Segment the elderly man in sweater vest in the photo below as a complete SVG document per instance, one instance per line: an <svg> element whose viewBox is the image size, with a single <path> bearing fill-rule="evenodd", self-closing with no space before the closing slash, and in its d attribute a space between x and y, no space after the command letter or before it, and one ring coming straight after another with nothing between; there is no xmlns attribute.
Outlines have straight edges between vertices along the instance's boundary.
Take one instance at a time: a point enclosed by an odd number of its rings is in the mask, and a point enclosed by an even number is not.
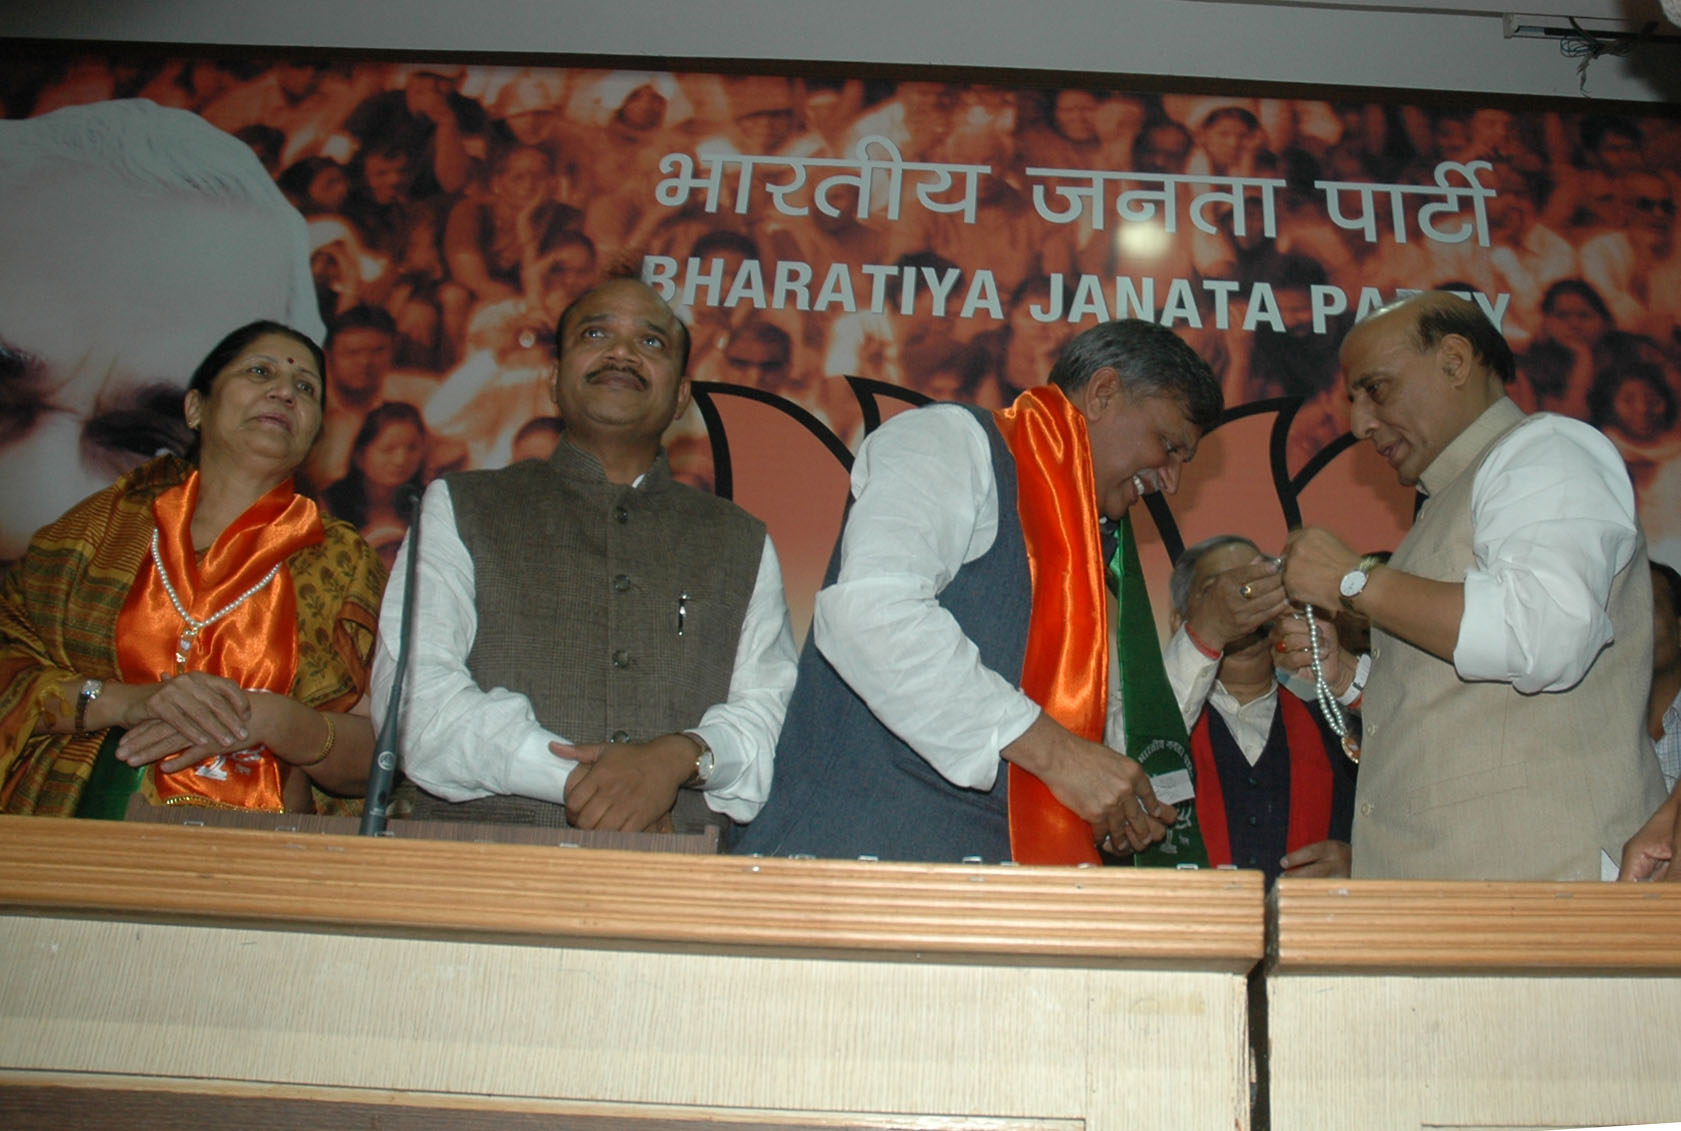
<svg viewBox="0 0 1681 1131"><path fill-rule="evenodd" d="M733 504L673 482L659 437L689 403L687 330L655 292L635 279L613 278L584 294L559 318L552 392L565 432L550 459L448 476L430 485L423 500L412 669L404 703L404 783L395 796L415 818L473 820L635 831L672 827L681 832L751 820L767 797L775 742L794 680L796 660L777 556L763 524ZM373 679L376 702L385 704L394 665L404 569L400 561L385 600Z"/></svg>
<svg viewBox="0 0 1681 1131"><path fill-rule="evenodd" d="M1227 865L1263 871L1269 885L1280 876L1349 876L1349 840L1355 782L1353 767L1318 707L1281 688L1273 664L1272 624L1293 615L1274 563L1252 541L1237 535L1216 535L1184 549L1175 563L1170 585L1173 633L1164 647L1165 666L1189 733L1196 777L1198 818L1212 867Z"/></svg>
<svg viewBox="0 0 1681 1131"><path fill-rule="evenodd" d="M1425 498L1413 526L1386 566L1362 557L1325 529L1302 528L1288 541L1282 574L1289 597L1327 611L1342 602L1372 622L1372 664L1363 704L1364 735L1353 830L1354 876L1441 879L1596 879L1612 873L1624 842L1662 800L1662 782L1643 723L1652 652L1651 582L1629 477L1614 446L1586 424L1550 414L1527 416L1504 395L1514 367L1509 345L1475 305L1450 294L1432 291L1384 308L1355 327L1343 344L1341 358L1356 436L1370 441L1407 486L1416 484ZM1339 691L1350 680L1354 659L1345 652L1326 658L1325 674Z"/></svg>

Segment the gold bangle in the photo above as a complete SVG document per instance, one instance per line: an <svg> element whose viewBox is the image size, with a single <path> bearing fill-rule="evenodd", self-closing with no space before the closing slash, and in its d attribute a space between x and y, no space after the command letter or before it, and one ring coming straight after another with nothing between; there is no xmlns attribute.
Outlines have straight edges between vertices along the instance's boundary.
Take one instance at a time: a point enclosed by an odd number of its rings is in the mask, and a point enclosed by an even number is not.
<svg viewBox="0 0 1681 1131"><path fill-rule="evenodd" d="M293 763L294 767L305 768L317 765L324 761L331 753L334 747L336 738L336 729L331 715L323 712L319 714L326 724L327 730L326 740L319 753L311 761Z"/></svg>

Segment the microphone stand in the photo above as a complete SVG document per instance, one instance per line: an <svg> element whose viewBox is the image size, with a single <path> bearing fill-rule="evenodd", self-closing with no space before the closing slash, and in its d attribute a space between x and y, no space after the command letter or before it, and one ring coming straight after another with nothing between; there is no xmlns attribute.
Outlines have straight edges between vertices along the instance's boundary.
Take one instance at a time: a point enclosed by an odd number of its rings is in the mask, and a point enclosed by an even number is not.
<svg viewBox="0 0 1681 1131"><path fill-rule="evenodd" d="M406 484L399 490L398 505L409 512L408 553L405 568L405 587L401 611L397 658L383 723L377 736L374 757L366 789L364 809L359 830L361 836L387 836L387 811L398 767L397 751L400 710L409 657L413 608L417 586L417 569L421 520L420 491L412 485Z"/></svg>

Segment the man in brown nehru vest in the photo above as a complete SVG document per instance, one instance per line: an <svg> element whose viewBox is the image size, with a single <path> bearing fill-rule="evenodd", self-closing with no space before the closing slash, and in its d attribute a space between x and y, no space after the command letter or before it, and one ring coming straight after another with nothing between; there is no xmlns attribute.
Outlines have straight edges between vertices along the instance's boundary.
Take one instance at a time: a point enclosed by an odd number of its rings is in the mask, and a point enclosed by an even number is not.
<svg viewBox="0 0 1681 1131"><path fill-rule="evenodd" d="M1580 422L1549 414L1524 415L1503 392L1513 375L1512 351L1473 303L1436 291L1382 309L1352 330L1340 350L1355 436L1371 441L1405 485L1417 485L1425 499L1413 526L1386 566L1361 556L1323 528L1300 529L1288 541L1282 572L1288 596L1329 614L1343 603L1372 621L1372 665L1361 712L1364 728L1352 841L1353 876L1436 879L1596 879L1613 870L1625 841L1662 800L1661 778L1643 722L1652 651L1651 582L1628 473L1610 441ZM1325 673L1339 693L1348 683L1354 659L1345 652L1327 658Z"/></svg>
<svg viewBox="0 0 1681 1131"><path fill-rule="evenodd" d="M672 482L659 436L689 403L687 330L654 291L632 278L612 278L584 294L559 318L552 392L565 432L550 459L448 476L431 484L423 500L411 669L403 705L404 782L394 798L414 818L477 820L621 830L696 829L752 819L767 796L774 747L795 675L796 661L777 557L763 524L732 503ZM384 605L372 696L384 707L394 665L405 564L398 561Z"/></svg>

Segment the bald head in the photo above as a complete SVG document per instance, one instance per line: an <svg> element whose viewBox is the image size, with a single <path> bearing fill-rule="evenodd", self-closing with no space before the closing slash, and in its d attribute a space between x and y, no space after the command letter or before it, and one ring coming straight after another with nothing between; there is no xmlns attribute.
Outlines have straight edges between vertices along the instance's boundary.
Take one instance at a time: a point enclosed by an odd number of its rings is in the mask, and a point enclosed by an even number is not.
<svg viewBox="0 0 1681 1131"><path fill-rule="evenodd" d="M1449 334L1458 335L1469 345L1477 362L1502 384L1509 384L1515 377L1515 360L1509 344L1477 304L1451 292L1429 291L1390 304L1378 310L1357 326L1350 336L1369 323L1392 316L1403 320L1410 328L1416 349L1421 353L1431 351Z"/></svg>
<svg viewBox="0 0 1681 1131"><path fill-rule="evenodd" d="M1340 357L1350 400L1352 432L1361 439L1369 439L1405 485L1412 485L1447 445L1501 397L1514 369L1511 349L1476 305L1446 292L1428 292L1381 309L1357 325L1342 343Z"/></svg>

